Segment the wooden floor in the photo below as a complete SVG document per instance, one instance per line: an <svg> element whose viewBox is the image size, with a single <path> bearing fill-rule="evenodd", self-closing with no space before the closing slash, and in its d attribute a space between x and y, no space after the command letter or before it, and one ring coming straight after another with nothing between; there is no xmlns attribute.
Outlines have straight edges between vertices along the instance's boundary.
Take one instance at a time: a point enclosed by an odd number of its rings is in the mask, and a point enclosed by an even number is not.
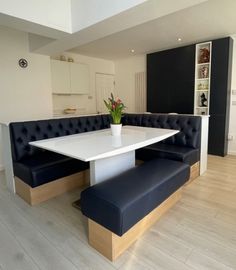
<svg viewBox="0 0 236 270"><path fill-rule="evenodd" d="M222 270L236 269L236 157L209 157L208 171L185 188L183 196L179 203L173 208L138 241L113 264L101 256L87 244L86 220L79 211L72 207L71 203L79 197L80 190L61 196L35 207L30 207L18 197L7 192L2 172L0 177L0 270L29 270L34 269L49 270L99 269L103 270L110 269L156 269L177 270L194 269L199 270L203 269Z"/></svg>

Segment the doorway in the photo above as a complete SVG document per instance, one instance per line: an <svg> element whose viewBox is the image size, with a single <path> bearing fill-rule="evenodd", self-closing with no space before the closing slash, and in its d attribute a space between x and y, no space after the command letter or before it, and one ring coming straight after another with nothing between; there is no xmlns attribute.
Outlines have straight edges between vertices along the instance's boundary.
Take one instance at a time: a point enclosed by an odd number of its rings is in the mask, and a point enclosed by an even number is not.
<svg viewBox="0 0 236 270"><path fill-rule="evenodd" d="M96 73L96 101L97 113L107 113L107 109L104 103L104 99L107 100L109 96L110 98L111 93L113 93L115 97L115 84L114 75L112 74L110 74Z"/></svg>

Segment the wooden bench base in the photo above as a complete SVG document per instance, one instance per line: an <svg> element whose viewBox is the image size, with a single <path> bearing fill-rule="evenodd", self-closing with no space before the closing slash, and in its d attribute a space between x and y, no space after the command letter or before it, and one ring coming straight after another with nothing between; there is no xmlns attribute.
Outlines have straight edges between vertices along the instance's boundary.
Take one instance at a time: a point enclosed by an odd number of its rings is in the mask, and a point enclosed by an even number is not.
<svg viewBox="0 0 236 270"><path fill-rule="evenodd" d="M40 186L33 188L28 185L23 181L17 177L15 177L16 193L23 199L28 203L31 205L35 205L62 194L66 192L83 186L86 184L88 175L88 170L86 170L81 172L62 178L56 180Z"/></svg>
<svg viewBox="0 0 236 270"><path fill-rule="evenodd" d="M181 198L181 188L173 194L160 205L151 212L145 217L137 223L128 231L121 237L117 235L95 222L90 219L88 220L89 244L99 252L110 260L113 261L119 256L134 242L150 227L169 209Z"/></svg>
<svg viewBox="0 0 236 270"><path fill-rule="evenodd" d="M187 185L191 183L192 181L198 177L199 177L200 173L200 162L197 162L191 166L190 169L190 177L188 181L187 181L185 185Z"/></svg>

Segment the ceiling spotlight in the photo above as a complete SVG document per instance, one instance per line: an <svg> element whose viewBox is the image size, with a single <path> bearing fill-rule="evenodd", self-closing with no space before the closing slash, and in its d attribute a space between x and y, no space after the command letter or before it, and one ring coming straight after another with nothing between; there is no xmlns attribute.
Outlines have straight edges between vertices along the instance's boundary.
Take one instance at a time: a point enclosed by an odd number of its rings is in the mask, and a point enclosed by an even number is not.
<svg viewBox="0 0 236 270"><path fill-rule="evenodd" d="M131 49L131 52L134 53L136 51L133 49Z"/></svg>
<svg viewBox="0 0 236 270"><path fill-rule="evenodd" d="M183 40L180 38L177 39L179 43L180 42Z"/></svg>

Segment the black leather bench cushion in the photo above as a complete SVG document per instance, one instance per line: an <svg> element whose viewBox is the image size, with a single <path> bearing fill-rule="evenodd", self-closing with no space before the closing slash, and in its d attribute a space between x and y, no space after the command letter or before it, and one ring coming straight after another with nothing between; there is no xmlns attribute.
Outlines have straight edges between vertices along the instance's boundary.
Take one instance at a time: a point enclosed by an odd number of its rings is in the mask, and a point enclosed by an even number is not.
<svg viewBox="0 0 236 270"><path fill-rule="evenodd" d="M136 159L144 160L145 161L150 160L156 158L164 158L183 162L189 164L190 166L199 161L200 155L199 149L195 149L187 147L175 145L170 145L161 143L158 143L151 145L141 149L136 150Z"/></svg>
<svg viewBox="0 0 236 270"><path fill-rule="evenodd" d="M189 179L190 167L186 164L180 162L163 159L156 159L145 163L111 179L88 188L81 193L81 203L82 213L91 219L118 235L121 236L140 220L144 217L165 200L173 193L177 190Z"/></svg>
<svg viewBox="0 0 236 270"><path fill-rule="evenodd" d="M88 163L84 162L74 159L62 155L47 151L43 151L45 152L40 152L36 155L32 157L25 158L18 162L13 163L14 170L14 174L33 188L38 186L69 175L88 169L89 166Z"/></svg>

